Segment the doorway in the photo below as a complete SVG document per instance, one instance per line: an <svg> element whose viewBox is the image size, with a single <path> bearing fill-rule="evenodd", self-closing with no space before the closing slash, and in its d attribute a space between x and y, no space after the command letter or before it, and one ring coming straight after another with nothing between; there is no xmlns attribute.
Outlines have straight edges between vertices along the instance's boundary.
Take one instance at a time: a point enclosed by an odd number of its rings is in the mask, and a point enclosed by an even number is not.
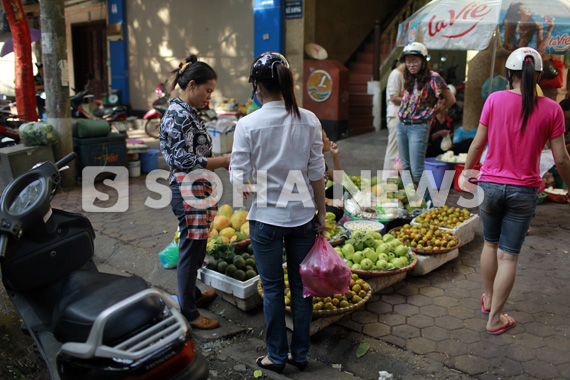
<svg viewBox="0 0 570 380"><path fill-rule="evenodd" d="M107 47L106 34L106 20L101 20L92 22L73 24L71 28L74 68L75 92L78 92L89 87L96 103L100 105L104 96L106 96L108 89Z"/></svg>

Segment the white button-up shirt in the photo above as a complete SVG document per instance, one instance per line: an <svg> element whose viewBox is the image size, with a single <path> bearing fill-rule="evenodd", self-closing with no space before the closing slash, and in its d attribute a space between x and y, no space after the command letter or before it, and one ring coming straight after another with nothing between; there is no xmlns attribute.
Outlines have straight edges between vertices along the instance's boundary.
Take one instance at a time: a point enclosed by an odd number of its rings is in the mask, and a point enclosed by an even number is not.
<svg viewBox="0 0 570 380"><path fill-rule="evenodd" d="M301 119L287 113L284 101L274 101L264 104L262 108L240 119L237 124L234 136L230 167L230 180L237 189L250 178L255 187L255 196L247 219L284 227L296 227L309 222L315 215L316 210L313 191L309 181L317 181L323 177L325 169L325 163L322 151L322 130L318 118L311 112L300 108Z"/></svg>

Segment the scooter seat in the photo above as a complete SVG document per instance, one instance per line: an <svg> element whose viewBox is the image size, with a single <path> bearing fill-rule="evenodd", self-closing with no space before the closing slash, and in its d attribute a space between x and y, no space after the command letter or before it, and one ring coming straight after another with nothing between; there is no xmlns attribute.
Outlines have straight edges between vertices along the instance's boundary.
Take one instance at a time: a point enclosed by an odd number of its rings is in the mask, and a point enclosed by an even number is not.
<svg viewBox="0 0 570 380"><path fill-rule="evenodd" d="M85 342L98 315L107 308L149 287L146 281L136 276L128 277L110 274L78 270L73 272L65 279L60 292L59 302L54 311L53 325L55 338L62 343L69 342ZM107 344L136 331L150 323L163 312L164 306L156 297L148 297L127 308L120 311L109 318L104 329L103 342Z"/></svg>

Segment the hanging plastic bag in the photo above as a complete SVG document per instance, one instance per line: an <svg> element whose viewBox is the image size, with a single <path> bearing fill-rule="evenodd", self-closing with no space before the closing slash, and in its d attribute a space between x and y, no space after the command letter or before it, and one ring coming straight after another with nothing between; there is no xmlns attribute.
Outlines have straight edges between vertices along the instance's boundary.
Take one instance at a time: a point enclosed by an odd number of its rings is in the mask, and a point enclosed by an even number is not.
<svg viewBox="0 0 570 380"><path fill-rule="evenodd" d="M452 146L452 142L450 134L447 134L442 140L440 146L441 150L445 152L446 151L450 150Z"/></svg>
<svg viewBox="0 0 570 380"><path fill-rule="evenodd" d="M176 232L174 237L172 241L158 254L161 265L166 269L173 269L177 268L178 258L179 253L178 249L179 241L179 228Z"/></svg>
<svg viewBox="0 0 570 380"><path fill-rule="evenodd" d="M328 297L338 293L346 293L351 279L351 270L342 259L330 244L325 237L318 236L313 246L301 264L299 270L303 283L303 297L315 296L324 297Z"/></svg>

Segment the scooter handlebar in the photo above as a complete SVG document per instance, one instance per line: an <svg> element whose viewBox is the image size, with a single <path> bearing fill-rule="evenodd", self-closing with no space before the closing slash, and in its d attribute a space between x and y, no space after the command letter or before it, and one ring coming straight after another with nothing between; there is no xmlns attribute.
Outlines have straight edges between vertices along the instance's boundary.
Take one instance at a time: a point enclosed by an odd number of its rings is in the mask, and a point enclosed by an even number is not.
<svg viewBox="0 0 570 380"><path fill-rule="evenodd" d="M72 152L70 153L57 162L56 161L55 165L59 170L77 157L77 154L74 152Z"/></svg>

